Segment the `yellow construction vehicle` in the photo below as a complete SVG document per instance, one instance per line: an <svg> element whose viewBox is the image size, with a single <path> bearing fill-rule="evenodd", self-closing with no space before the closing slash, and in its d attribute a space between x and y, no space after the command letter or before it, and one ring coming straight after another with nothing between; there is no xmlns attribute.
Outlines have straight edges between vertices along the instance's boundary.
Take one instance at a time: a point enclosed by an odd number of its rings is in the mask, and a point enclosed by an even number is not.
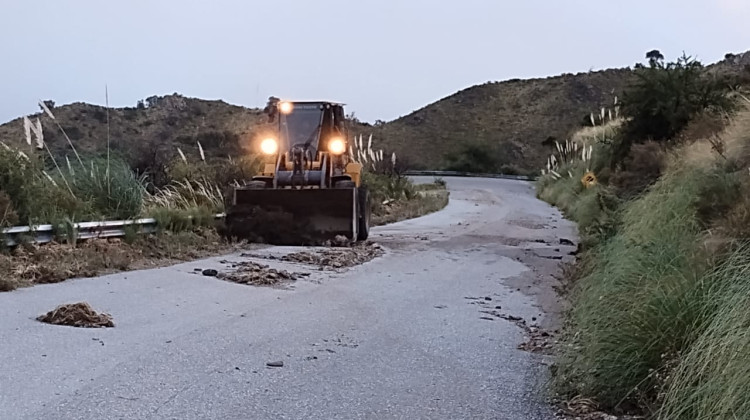
<svg viewBox="0 0 750 420"><path fill-rule="evenodd" d="M368 191L361 183L362 164L354 162L349 145L343 104L325 101L282 101L272 97L265 110L274 128L273 134L260 140L257 145L260 152L268 159L263 170L243 185L234 188L225 219L225 232L232 237L249 241L283 245L314 245L343 236L350 242L365 240L369 236L370 205Z"/></svg>

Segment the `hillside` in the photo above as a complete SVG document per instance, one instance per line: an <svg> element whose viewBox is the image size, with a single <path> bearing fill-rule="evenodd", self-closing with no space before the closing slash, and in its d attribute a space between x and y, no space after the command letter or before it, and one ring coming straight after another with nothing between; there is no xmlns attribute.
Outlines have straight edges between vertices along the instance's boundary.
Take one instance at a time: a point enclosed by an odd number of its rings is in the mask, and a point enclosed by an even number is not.
<svg viewBox="0 0 750 420"><path fill-rule="evenodd" d="M109 110L109 136L113 153L124 157L134 168L143 172L152 172L154 166L163 165L176 156L178 147L188 156L198 157L197 141L201 142L208 159L231 156L236 157L250 152L251 140L256 132L263 128L262 111L228 104L222 101L210 101L185 97L175 94L161 97L151 97L138 106L131 108L113 108ZM82 102L52 108L52 112L81 155L95 156L106 153L107 135L107 108ZM56 156L66 155L73 161L74 155L65 138L52 119L41 113L28 116L33 120L40 117L44 131L44 139ZM0 126L0 140L7 144L24 145L23 119L19 118Z"/></svg>
<svg viewBox="0 0 750 420"><path fill-rule="evenodd" d="M412 160L415 165L431 168L445 167L445 156L461 150L465 144L482 144L491 146L490 150L501 164L514 165L524 172L538 168L554 147L554 143L546 140L551 137L562 140L582 124L584 117L604 106L611 106L616 95L620 95L631 74L630 70L623 69L576 74L570 74L542 79L520 80L487 83L468 88L386 124L364 128L374 132L384 146Z"/></svg>

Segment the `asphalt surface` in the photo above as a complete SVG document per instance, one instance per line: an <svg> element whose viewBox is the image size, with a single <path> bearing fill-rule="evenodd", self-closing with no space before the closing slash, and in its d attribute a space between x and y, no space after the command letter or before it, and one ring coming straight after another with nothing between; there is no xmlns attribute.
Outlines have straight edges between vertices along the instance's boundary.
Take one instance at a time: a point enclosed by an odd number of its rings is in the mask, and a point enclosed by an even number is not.
<svg viewBox="0 0 750 420"><path fill-rule="evenodd" d="M338 272L322 271L310 266L263 260L269 264L312 275L286 288L252 287L194 274L196 268L227 269L222 260L241 261L249 258L233 255L162 268L43 285L0 294L0 419L553 419L552 409L546 404L544 386L548 370L544 357L517 349L525 334L516 324L500 319L483 319L482 309L500 307L504 313L541 321L546 316L541 308L546 272L523 264L516 256L535 247L546 250L562 237L573 238L574 230L554 209L534 198L532 185L527 182L495 179L447 178L452 200L446 209L428 216L374 229L371 239L384 247L386 254L366 264ZM58 304L83 301L114 316L115 329L87 329L48 325L33 319ZM536 295L518 286L531 273L536 272ZM267 247L256 252L282 254L296 249ZM267 362L283 361L283 367L266 367Z"/></svg>

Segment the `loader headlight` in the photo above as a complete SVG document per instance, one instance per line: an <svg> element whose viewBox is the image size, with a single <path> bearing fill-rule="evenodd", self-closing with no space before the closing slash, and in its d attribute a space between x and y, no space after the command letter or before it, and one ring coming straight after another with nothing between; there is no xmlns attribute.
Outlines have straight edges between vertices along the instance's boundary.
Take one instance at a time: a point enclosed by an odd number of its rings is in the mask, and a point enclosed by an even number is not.
<svg viewBox="0 0 750 420"><path fill-rule="evenodd" d="M276 140L272 138L265 138L261 143L261 150L264 154L271 155L276 153L278 149L278 144Z"/></svg>
<svg viewBox="0 0 750 420"><path fill-rule="evenodd" d="M334 138L329 141L328 148L330 152L336 155L339 155L344 153L346 149L346 146L344 142L341 138Z"/></svg>
<svg viewBox="0 0 750 420"><path fill-rule="evenodd" d="M279 105L279 109L282 114L289 114L293 111L294 105L290 102L281 102Z"/></svg>

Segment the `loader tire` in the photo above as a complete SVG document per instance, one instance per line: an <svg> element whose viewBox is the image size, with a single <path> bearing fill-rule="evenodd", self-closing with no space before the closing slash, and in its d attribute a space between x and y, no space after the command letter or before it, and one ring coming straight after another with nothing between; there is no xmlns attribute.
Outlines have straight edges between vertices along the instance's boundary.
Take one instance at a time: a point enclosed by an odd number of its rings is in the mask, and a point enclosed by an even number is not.
<svg viewBox="0 0 750 420"><path fill-rule="evenodd" d="M341 189L356 188L356 185L354 181L351 181L343 180L341 181L337 181L334 186L334 188Z"/></svg>
<svg viewBox="0 0 750 420"><path fill-rule="evenodd" d="M370 222L371 208L371 204L368 190L365 186L358 189L358 228L357 241L364 241L368 239L369 235Z"/></svg>

